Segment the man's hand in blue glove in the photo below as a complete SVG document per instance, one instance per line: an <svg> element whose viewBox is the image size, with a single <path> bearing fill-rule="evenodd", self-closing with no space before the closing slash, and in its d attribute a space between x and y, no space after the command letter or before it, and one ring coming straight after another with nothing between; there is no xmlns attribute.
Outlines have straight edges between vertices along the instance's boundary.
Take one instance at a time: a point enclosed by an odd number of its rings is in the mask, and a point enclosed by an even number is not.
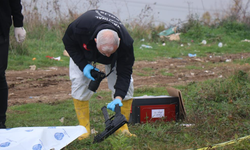
<svg viewBox="0 0 250 150"><path fill-rule="evenodd" d="M83 72L84 76L85 76L90 79L94 81L96 80L91 76L91 70L94 69L97 71L99 71L99 69L98 68L94 68L92 65L88 64L84 67Z"/></svg>
<svg viewBox="0 0 250 150"><path fill-rule="evenodd" d="M123 106L123 105L120 99L118 98L115 99L107 105L107 108L113 111L115 111L115 108L116 104L119 104L120 107Z"/></svg>

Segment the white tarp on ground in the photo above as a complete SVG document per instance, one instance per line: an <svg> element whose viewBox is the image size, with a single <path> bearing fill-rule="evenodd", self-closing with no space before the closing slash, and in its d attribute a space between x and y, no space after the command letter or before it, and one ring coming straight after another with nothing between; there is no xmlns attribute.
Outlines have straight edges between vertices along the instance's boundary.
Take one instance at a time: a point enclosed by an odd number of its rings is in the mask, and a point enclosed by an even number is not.
<svg viewBox="0 0 250 150"><path fill-rule="evenodd" d="M6 129L0 129L0 150L59 150L61 149L77 138L82 134L87 132L85 127L78 125L80 126L66 126L44 127L21 127Z"/></svg>

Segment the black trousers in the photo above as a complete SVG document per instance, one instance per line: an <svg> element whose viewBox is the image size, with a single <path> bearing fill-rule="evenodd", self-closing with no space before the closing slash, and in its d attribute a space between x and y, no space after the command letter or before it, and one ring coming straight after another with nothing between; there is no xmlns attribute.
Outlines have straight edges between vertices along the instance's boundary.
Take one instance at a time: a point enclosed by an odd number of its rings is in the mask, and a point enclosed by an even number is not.
<svg viewBox="0 0 250 150"><path fill-rule="evenodd" d="M0 34L0 122L2 122L4 124L6 120L6 114L8 102L8 87L6 79L5 72L7 68L8 59L9 41L9 37L5 38Z"/></svg>

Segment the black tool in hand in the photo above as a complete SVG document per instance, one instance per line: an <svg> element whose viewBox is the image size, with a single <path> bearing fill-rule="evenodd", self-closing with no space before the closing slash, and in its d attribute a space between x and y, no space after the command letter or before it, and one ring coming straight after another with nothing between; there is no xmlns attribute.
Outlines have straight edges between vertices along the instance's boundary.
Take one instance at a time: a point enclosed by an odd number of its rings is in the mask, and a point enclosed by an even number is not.
<svg viewBox="0 0 250 150"><path fill-rule="evenodd" d="M106 74L100 71L97 71L93 69L91 71L91 76L96 80L94 81L91 80L90 85L89 83L88 89L94 92L96 92L96 90L97 90L99 86L101 81L106 77L107 77Z"/></svg>
<svg viewBox="0 0 250 150"><path fill-rule="evenodd" d="M126 123L128 123L124 115L121 114L121 110L119 104L116 104L115 108L115 112L116 114L110 118L109 117L106 106L103 106L101 109L103 113L105 120L105 124L106 126L105 131L104 131L101 133L95 136L94 139L93 143L96 143L101 142L105 139L107 138L120 128L122 126Z"/></svg>

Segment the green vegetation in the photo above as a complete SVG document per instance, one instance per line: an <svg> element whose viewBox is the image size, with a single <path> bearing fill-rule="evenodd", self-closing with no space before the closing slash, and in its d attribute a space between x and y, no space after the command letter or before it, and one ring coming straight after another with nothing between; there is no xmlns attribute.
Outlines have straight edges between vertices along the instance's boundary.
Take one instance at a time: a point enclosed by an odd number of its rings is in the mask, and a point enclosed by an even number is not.
<svg viewBox="0 0 250 150"><path fill-rule="evenodd" d="M32 30L29 29L29 26L26 27L27 32L27 36L26 39L22 45L18 45L15 40L14 38L13 31L11 31L11 42L9 56L9 60L8 69L11 70L17 70L28 69L30 65L35 65L39 68L47 67L52 66L68 66L69 62L69 58L62 55L63 53L64 48L61 38L62 40L62 34L58 35L59 30L50 30L46 28L44 27L46 26L39 26L36 28ZM59 61L47 58L46 56L57 57L61 56L61 60ZM32 59L35 58L35 60Z"/></svg>
<svg viewBox="0 0 250 150"><path fill-rule="evenodd" d="M243 42L241 40L250 39L250 25L246 23L242 22L230 21L226 19L221 21L221 23L216 25L203 25L201 21L191 18L187 23L183 24L182 28L179 29L180 34L180 41L170 41L160 37L155 34L160 32L165 29L163 25L153 26L155 25L145 26L139 24L133 25L126 25L130 34L134 39L134 52L136 61L145 60L152 61L163 58L174 58L187 57L189 53L193 54L197 54L198 57L202 57L208 54L220 55L230 53L249 52L250 50L249 42ZM62 42L62 38L68 25L72 19L67 21L58 23L49 28L44 24L35 21L34 24L26 23L25 27L27 31L27 37L25 41L22 45L19 45L14 41L13 28L11 32L11 40L9 62L8 69L13 70L27 69L31 65L35 65L38 67L46 67L55 65L58 66L68 66L68 58L63 55L64 46ZM58 57L61 56L61 61L50 60L46 56ZM152 48L146 48L142 47L143 44L152 46ZM202 39L207 41L206 45L202 44ZM219 42L223 43L223 47L218 47ZM36 58L36 61L31 59Z"/></svg>
<svg viewBox="0 0 250 150"><path fill-rule="evenodd" d="M249 42L240 42L245 39L250 39L250 34L242 34L240 30L233 34L222 31L220 27L215 29L205 28L204 29L207 33L214 34L215 38L203 37L197 38L193 38L193 34L190 30L180 35L181 41L167 41L155 42L150 40L142 41L135 36L134 39L135 39L134 50L136 61L144 60L153 61L157 59L166 58L174 58L187 57L189 53L193 54L197 54L198 57L202 57L207 55L208 53L216 55L220 55L230 53L249 52L250 50ZM64 30L59 30L43 28L43 32L34 31L29 31L29 27L27 25L27 38L22 45L18 45L14 40L13 34L11 37L11 42L9 60L9 64L8 69L13 70L27 69L31 65L35 65L40 68L40 67L57 66L68 66L68 62L69 58L63 56L64 47L61 39L63 35ZM46 57L47 56L57 57L61 56L61 61L52 60ZM142 44L149 45L154 48L145 48L141 47ZM203 39L208 41L206 45L201 44ZM223 42L223 47L218 47L219 42ZM161 45L164 42L165 46ZM36 58L35 61L31 59ZM216 38L221 37L223 38Z"/></svg>

